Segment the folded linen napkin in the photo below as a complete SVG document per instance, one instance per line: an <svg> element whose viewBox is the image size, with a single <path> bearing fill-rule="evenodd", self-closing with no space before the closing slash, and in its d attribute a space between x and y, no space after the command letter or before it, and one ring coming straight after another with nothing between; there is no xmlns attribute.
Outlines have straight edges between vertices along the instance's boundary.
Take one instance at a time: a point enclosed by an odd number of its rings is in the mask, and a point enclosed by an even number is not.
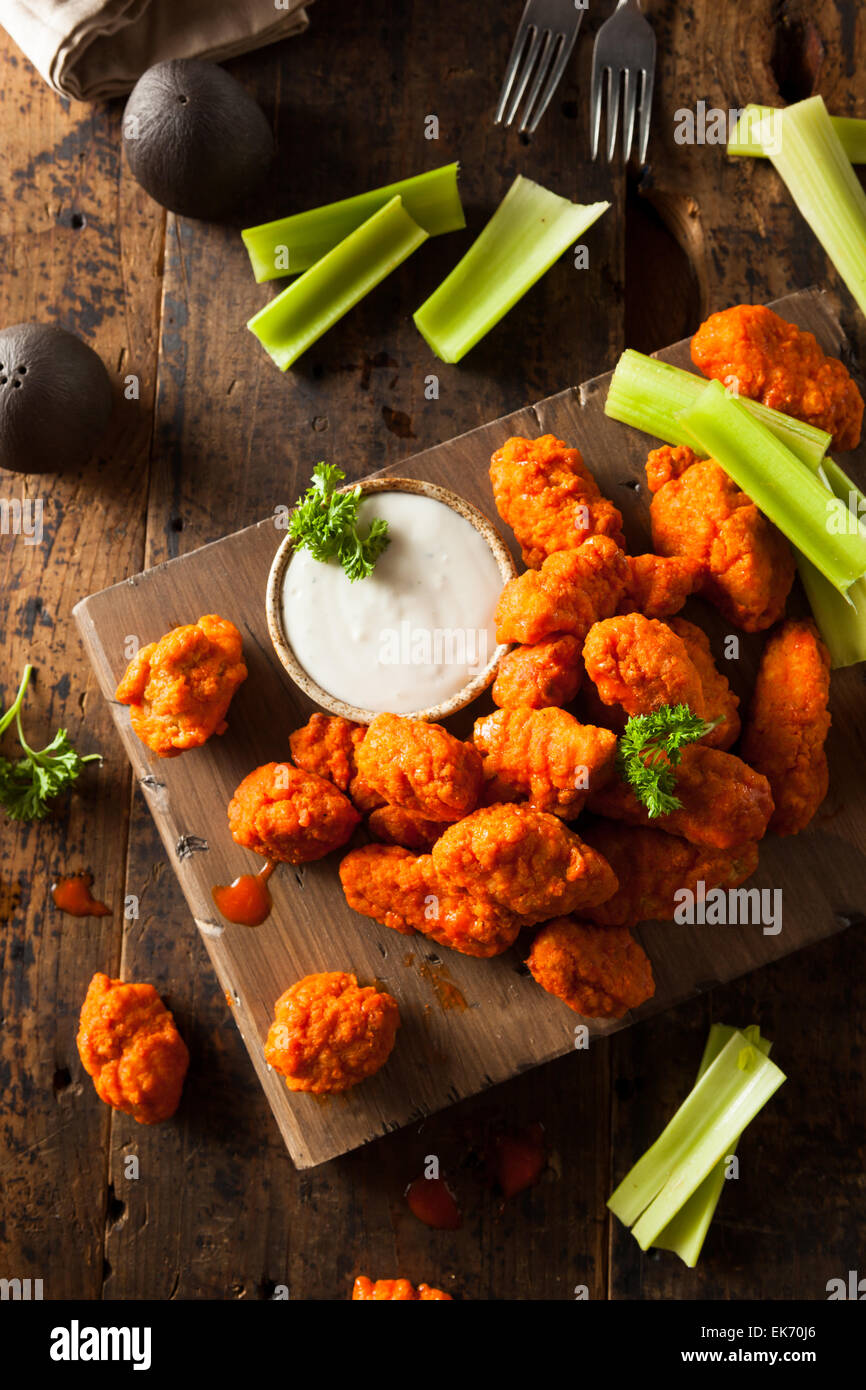
<svg viewBox="0 0 866 1390"><path fill-rule="evenodd" d="M98 100L127 92L146 68L168 58L198 57L220 62L305 29L308 21L304 6L310 0L0 0L0 22L49 84L62 95L80 100Z"/></svg>

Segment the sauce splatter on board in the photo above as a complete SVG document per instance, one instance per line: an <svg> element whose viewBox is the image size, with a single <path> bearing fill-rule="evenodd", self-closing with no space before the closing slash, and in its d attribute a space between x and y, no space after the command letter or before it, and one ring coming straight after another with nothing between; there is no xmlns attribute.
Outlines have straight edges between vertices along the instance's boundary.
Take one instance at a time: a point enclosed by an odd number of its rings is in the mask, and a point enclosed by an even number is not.
<svg viewBox="0 0 866 1390"><path fill-rule="evenodd" d="M110 907L92 896L93 875L88 873L80 873L75 875L62 876L51 886L51 897L56 907L66 914L78 917L103 917L111 914Z"/></svg>
<svg viewBox="0 0 866 1390"><path fill-rule="evenodd" d="M222 915L233 924L255 927L261 925L271 913L272 901L267 884L276 866L269 860L258 873L241 875L229 885L217 885L211 890L215 904Z"/></svg>

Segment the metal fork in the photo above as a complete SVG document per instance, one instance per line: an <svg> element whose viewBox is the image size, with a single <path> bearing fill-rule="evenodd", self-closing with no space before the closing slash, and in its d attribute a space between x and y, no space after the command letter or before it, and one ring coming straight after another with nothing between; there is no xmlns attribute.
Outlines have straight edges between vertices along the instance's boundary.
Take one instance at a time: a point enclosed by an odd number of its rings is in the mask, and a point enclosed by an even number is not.
<svg viewBox="0 0 866 1390"><path fill-rule="evenodd" d="M520 130L527 133L534 132L560 81L574 46L586 6L575 0L527 0L510 55L495 117L495 124L511 125L528 84L533 79Z"/></svg>
<svg viewBox="0 0 866 1390"><path fill-rule="evenodd" d="M603 77L607 74L608 163L614 158L617 133L620 91L624 78L623 129L623 148L625 161L630 157L636 116L639 110L639 156L641 164L645 162L649 136L656 53L656 37L650 24L641 12L640 0L619 0L616 11L601 27L595 40L591 86L591 152L594 160L598 153L602 109Z"/></svg>

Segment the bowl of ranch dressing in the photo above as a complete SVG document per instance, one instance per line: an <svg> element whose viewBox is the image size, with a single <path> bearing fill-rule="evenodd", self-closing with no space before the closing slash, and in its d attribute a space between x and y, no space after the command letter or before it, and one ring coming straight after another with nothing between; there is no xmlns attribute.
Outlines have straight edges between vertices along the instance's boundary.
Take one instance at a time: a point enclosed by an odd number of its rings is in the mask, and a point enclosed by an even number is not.
<svg viewBox="0 0 866 1390"><path fill-rule="evenodd" d="M364 532L374 517L388 521L390 541L369 577L351 582L338 562L319 563L306 549L296 549L287 535L278 550L270 572L267 591L267 614L270 636L279 659L299 688L326 711L363 724L383 711L430 720L444 719L466 706L489 686L509 646L496 643L494 613L502 588L517 573L514 558L494 526L477 508L455 493L426 481L395 477L376 477L340 488L342 492L360 485L359 526Z"/></svg>

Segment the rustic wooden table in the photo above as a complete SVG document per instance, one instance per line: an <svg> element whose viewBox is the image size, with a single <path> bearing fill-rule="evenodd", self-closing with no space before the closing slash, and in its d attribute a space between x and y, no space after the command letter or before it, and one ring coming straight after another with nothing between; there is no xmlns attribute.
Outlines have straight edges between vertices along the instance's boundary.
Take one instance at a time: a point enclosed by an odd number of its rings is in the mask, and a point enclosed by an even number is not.
<svg viewBox="0 0 866 1390"><path fill-rule="evenodd" d="M674 143L676 109L796 99L818 89L837 113L865 116L866 29L854 0L750 0L747 5L646 0L661 50L650 165L641 173L587 161L587 97L592 35L610 6L594 4L567 77L533 141L493 127L491 116L520 5L457 3L317 0L309 33L231 65L272 118L280 147L273 181L248 221L329 200L458 158L470 228L477 231L518 171L584 201L609 197L614 208L590 235L591 268L578 274L565 259L459 368L434 365L409 313L455 260L455 238L433 241L282 378L242 325L269 292L253 284L236 230L166 217L133 182L120 156L121 103L91 107L59 101L7 39L0 43L2 323L44 318L78 331L100 352L118 383L113 429L98 458L78 475L2 479L2 497L42 497L46 530L40 546L0 535L2 687L7 699L26 659L40 670L27 721L49 732L65 723L80 747L103 749L106 763L46 825L0 828L0 958L2 962L0 1276L43 1279L45 1298L268 1298L282 1284L298 1299L345 1298L357 1272L425 1279L471 1299L568 1299L583 1284L593 1299L824 1298L826 1281L857 1267L864 1245L864 932L861 927L598 1044L579 1066L569 1057L327 1166L298 1175L290 1164L79 645L69 611L81 596L254 521L294 498L313 461L326 456L355 477L608 368L625 344L648 350L689 333L707 310L834 280L825 259L765 166L727 161L719 148ZM648 1144L691 1081L710 1020L760 1021L790 1079L750 1134L736 1190L727 1194L696 1272L668 1256L645 1256L604 1213L613 1178ZM193 1057L183 1102L175 1122L148 1131L99 1104L75 1052L77 1012L94 970L163 982ZM553 1154L545 1180L501 1211L477 1164L488 1129L543 1121ZM460 1194L465 1226L454 1234L429 1231L407 1211L402 1189L436 1153ZM56 874L86 867L114 914L78 922L53 911L48 890ZM862 349L864 334L843 294L846 328ZM425 140L426 116L439 116L439 142ZM439 374L439 399L425 399L425 376ZM122 384L136 376L140 398L123 399ZM130 894L140 915L122 914Z"/></svg>

